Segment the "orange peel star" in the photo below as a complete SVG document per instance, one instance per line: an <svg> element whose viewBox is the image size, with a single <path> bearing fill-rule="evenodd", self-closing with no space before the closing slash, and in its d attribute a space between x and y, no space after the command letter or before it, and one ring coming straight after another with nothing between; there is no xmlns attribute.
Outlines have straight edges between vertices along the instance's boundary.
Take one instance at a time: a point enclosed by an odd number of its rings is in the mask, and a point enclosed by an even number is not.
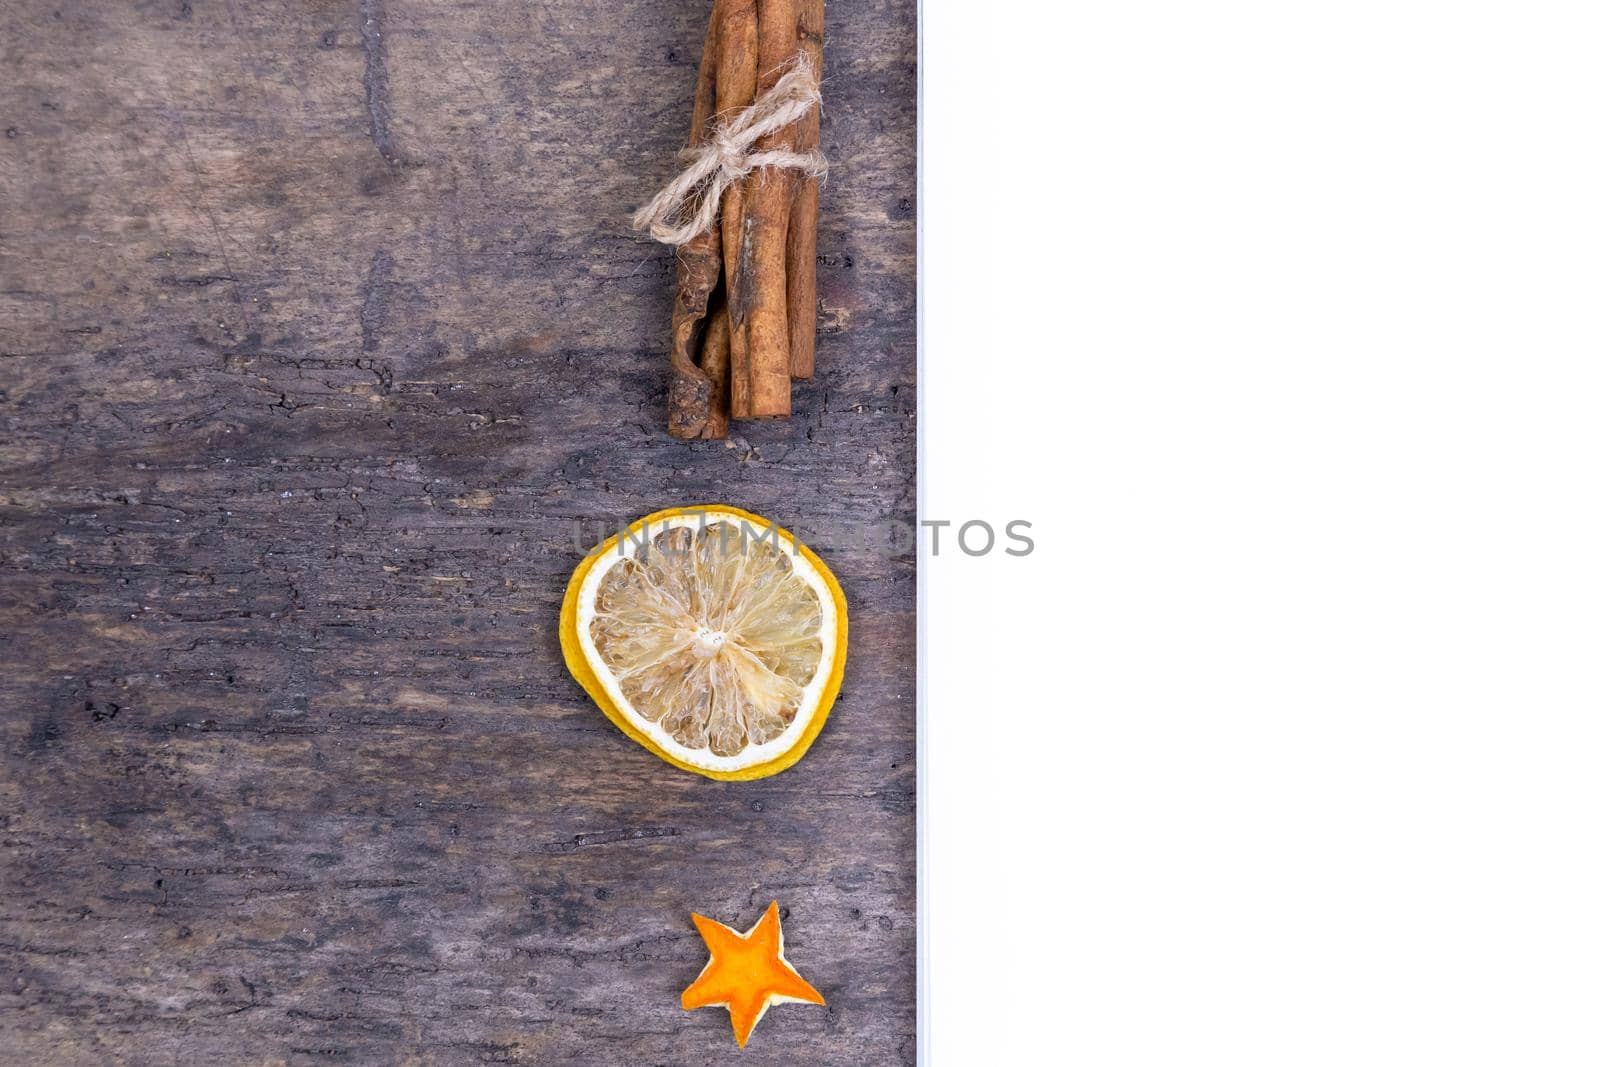
<svg viewBox="0 0 1600 1067"><path fill-rule="evenodd" d="M753 1029L772 1004L795 1002L822 1005L825 999L786 961L778 905L774 900L760 920L748 931L742 934L719 922L697 914L691 916L712 956L698 977L681 995L684 1010L715 1006L727 1007L739 1046L744 1048Z"/></svg>

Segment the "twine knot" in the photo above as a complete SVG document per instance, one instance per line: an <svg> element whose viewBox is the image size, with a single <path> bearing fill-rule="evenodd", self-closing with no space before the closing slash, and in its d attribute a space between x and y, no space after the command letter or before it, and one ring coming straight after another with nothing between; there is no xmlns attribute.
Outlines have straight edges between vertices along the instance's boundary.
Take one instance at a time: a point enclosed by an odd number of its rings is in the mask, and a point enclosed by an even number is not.
<svg viewBox="0 0 1600 1067"><path fill-rule="evenodd" d="M715 223L724 190L758 168L772 167L798 170L810 177L824 178L828 164L819 149L801 153L786 149L751 151L758 140L799 120L821 103L820 87L810 62L802 53L772 87L727 122L719 123L700 144L686 149L681 156L686 162L683 171L632 216L633 229L648 232L657 240L672 245L681 245L708 231Z"/></svg>

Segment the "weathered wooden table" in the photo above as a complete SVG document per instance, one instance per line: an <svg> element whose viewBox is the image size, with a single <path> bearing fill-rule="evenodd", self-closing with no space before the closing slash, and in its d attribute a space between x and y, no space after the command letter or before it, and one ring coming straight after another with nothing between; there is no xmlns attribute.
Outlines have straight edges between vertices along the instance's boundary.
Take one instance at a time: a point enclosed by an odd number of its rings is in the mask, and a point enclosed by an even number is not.
<svg viewBox="0 0 1600 1067"><path fill-rule="evenodd" d="M822 320L818 379L797 387L793 420L744 428L729 444L672 442L663 431L671 252L631 235L625 218L668 175L686 128L707 0L141 0L9 0L0 45L0 291L0 720L3 724L0 1059L7 1063L910 1063L914 1056L914 564L909 545L862 544L860 526L914 518L914 2L832 0L823 145L835 162L819 237ZM763 783L721 785L675 771L624 738L589 703L561 666L555 621L565 579L602 524L695 500L727 500L800 527L831 562L852 601L851 663L829 727L801 765ZM681 1012L676 997L705 961L690 909L747 926L773 897L784 905L790 957L830 1004L775 1008L740 1056L723 1011Z"/></svg>

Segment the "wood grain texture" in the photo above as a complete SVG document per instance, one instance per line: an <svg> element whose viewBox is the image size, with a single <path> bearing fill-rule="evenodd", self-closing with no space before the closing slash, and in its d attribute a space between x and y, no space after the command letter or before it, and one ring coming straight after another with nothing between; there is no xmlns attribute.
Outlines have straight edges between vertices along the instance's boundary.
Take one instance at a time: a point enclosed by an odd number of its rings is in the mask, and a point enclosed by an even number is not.
<svg viewBox="0 0 1600 1067"><path fill-rule="evenodd" d="M830 3L825 150L835 166L821 199L817 378L795 385L794 419L739 428L730 442L675 442L664 433L673 253L630 234L626 216L669 176L686 129L708 5L702 0L267 0L15 1L0 41L0 431L0 1061L51 1064L189 1063L894 1064L914 1061L914 569L909 545L863 544L862 524L914 518L914 4L909 0ZM564 582L582 552L573 530L696 500L726 500L798 526L830 561L852 602L851 665L827 730L801 765L760 783L719 784L670 769L612 729L562 669L555 624ZM773 897L783 903L790 959L828 998L827 1008L775 1007L739 1055L724 1012L682 1013L676 999L705 961L690 910L747 927Z"/></svg>

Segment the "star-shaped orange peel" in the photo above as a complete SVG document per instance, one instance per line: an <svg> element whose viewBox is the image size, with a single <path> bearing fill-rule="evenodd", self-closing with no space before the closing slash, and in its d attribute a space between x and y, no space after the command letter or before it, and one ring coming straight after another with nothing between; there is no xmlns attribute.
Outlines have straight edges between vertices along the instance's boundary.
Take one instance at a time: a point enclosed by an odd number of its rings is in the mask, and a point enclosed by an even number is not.
<svg viewBox="0 0 1600 1067"><path fill-rule="evenodd" d="M691 916L712 956L694 982L684 990L681 1000L685 1011L717 1005L727 1007L739 1046L744 1048L753 1029L772 1004L791 1002L825 1004L823 997L795 971L785 958L778 904L774 900L760 920L748 931L742 934L719 922L697 914Z"/></svg>

